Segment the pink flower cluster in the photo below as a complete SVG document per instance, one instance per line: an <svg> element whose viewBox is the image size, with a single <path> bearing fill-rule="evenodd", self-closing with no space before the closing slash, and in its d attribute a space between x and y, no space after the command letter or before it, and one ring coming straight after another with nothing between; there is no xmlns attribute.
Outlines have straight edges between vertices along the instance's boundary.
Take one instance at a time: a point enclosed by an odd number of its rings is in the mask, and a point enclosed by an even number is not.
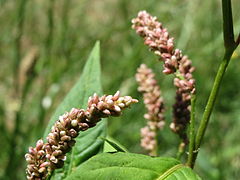
<svg viewBox="0 0 240 180"><path fill-rule="evenodd" d="M139 85L138 90L143 93L143 97L146 108L148 111L144 116L148 121L147 126L141 129L141 146L145 149L149 151L152 156L154 154L152 153L156 148L157 144L156 140L157 132L160 128L161 130L165 124L164 117L163 112L164 114L164 106L163 99L161 95L160 87L157 85L157 81L155 79L155 75L150 68L149 68L144 64L143 64L137 69L136 78L136 79Z"/></svg>
<svg viewBox="0 0 240 180"><path fill-rule="evenodd" d="M178 62L181 58L181 51L177 49L175 51L174 49L174 45L173 38L169 37L169 34L166 28L163 28L162 23L158 22L156 17L153 17L145 11L140 11L138 14L137 18L133 19L132 22L133 23L132 28L136 30L137 34L144 38L144 42L150 49L152 51L157 55L160 56L164 63L164 68L163 73L168 74L170 74L175 73L178 67Z"/></svg>
<svg viewBox="0 0 240 180"><path fill-rule="evenodd" d="M195 68L192 65L191 59L190 61L187 56L183 56L179 63L178 70L177 78L176 76L174 79L174 84L178 89L179 93L181 93L183 97L183 100L187 100L186 101L191 99L191 94L194 94L195 92L195 79L193 78L193 74L192 74Z"/></svg>
<svg viewBox="0 0 240 180"><path fill-rule="evenodd" d="M149 126L145 126L144 128L141 128L141 139L142 137L141 141L141 145L145 150L149 151L149 154L152 155L156 155L154 151L155 151L157 144L156 138L157 134L156 131L152 130Z"/></svg>
<svg viewBox="0 0 240 180"><path fill-rule="evenodd" d="M35 148L31 147L29 148L29 152L25 156L27 163L28 163L26 171L27 175L27 179L32 180L36 180L45 179L54 169L62 167L66 158L66 153L70 151L75 142L74 138L76 138L80 131L84 131L94 126L103 118L111 116L117 116L121 115L123 109L127 108L132 104L137 103L138 101L129 96L120 97L119 91L114 95L105 95L99 98L95 93L94 96L89 98L87 110L74 108L70 111L59 117L59 119L53 126L50 132L47 137L47 143L44 143L42 139L38 141Z"/></svg>
<svg viewBox="0 0 240 180"><path fill-rule="evenodd" d="M132 20L132 28L136 30L137 34L144 38L144 42L150 49L152 51L164 62L163 66L164 68L163 73L168 74L175 74L174 84L177 88L176 97L177 102L174 106L174 120L170 127L171 127L173 131L179 134L181 131L185 131L187 125L190 119L190 103L191 95L195 93L195 80L192 74L194 70L192 66L191 60L189 60L187 56L183 56L181 50L174 48L174 38L170 37L168 32L166 28L164 28L160 22L158 22L157 18L152 16L145 11L140 11L135 19ZM186 117L182 117L183 114Z"/></svg>
<svg viewBox="0 0 240 180"><path fill-rule="evenodd" d="M192 67L191 61L186 57L188 56L183 56L183 57L180 62L178 71L180 77L178 77L174 78L174 84L177 88L176 93L176 101L174 105L173 106L173 122L169 125L172 130L172 131L178 134L185 144L189 143L188 142L188 139L186 130L188 125L190 121L191 101L191 97L195 92L195 81L193 78L192 72L194 71L194 67Z"/></svg>

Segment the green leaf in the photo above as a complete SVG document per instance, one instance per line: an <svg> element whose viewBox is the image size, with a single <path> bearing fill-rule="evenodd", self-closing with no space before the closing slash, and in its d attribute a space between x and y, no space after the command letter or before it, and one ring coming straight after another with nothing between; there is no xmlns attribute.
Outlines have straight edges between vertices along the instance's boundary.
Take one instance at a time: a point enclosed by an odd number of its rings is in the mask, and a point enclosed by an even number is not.
<svg viewBox="0 0 240 180"><path fill-rule="evenodd" d="M182 164L177 160L173 158L159 157L152 157L138 154L126 153L119 152L117 153L103 153L95 156L90 159L77 168L71 175L66 178L66 180L113 180L202 180L199 176L194 173L192 169Z"/></svg>
<svg viewBox="0 0 240 180"><path fill-rule="evenodd" d="M102 94L102 91L100 79L101 74L100 69L100 45L98 41L94 47L89 57L85 66L82 74L79 79L75 85L70 91L59 106L53 115L45 131L44 137L45 139L48 133L49 133L52 126L56 121L60 115L64 114L64 112L69 111L74 107L77 108L86 108L87 104L88 98L95 93ZM96 125L97 126L79 134L79 135L76 139L76 143L71 152L67 153L67 159L64 164L64 167L55 171L51 178L52 179L64 179L65 176L71 173L72 169L76 168L83 162L97 153L102 152L103 146L104 141L97 137L106 137L106 120L104 119Z"/></svg>
<svg viewBox="0 0 240 180"><path fill-rule="evenodd" d="M107 138L101 137L99 137L105 141L104 145L104 149L103 152L117 152L115 151L122 152L128 152L128 150L116 140L113 138L109 136Z"/></svg>

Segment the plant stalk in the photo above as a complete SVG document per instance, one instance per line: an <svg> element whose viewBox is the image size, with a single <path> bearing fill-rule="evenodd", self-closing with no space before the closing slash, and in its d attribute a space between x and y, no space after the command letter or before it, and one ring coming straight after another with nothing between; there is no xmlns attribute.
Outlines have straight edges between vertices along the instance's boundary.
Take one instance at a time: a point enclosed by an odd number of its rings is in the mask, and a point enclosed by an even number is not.
<svg viewBox="0 0 240 180"><path fill-rule="evenodd" d="M236 44L234 40L234 36L233 21L232 15L231 0L222 0L222 5L223 23L223 31L224 43L226 51L230 51L228 49L236 48Z"/></svg>
<svg viewBox="0 0 240 180"><path fill-rule="evenodd" d="M192 163L193 155L195 151L194 152L195 140L195 111L196 95L194 94L192 94L191 101L191 110L190 125L190 135L189 150L187 165L190 167L192 167Z"/></svg>
<svg viewBox="0 0 240 180"><path fill-rule="evenodd" d="M238 44L234 40L234 35L233 24L232 15L231 0L222 0L222 4L223 24L223 32L225 51L224 57L219 67L209 98L199 127L196 135L195 142L195 146L192 160L188 163L191 164L191 168L194 168L194 165L205 133L214 105L216 101L217 95L219 91L221 84L223 78L229 63L232 55Z"/></svg>
<svg viewBox="0 0 240 180"><path fill-rule="evenodd" d="M222 62L221 63L218 70L214 83L213 87L211 92L206 106L205 109L199 128L196 135L195 144L195 150L194 148L195 153L190 163L189 161L188 164L191 164L191 167L194 168L194 166L198 153L198 152L204 136L205 134L206 129L208 125L211 114L219 91L222 80L228 65L232 54L234 52L226 52Z"/></svg>

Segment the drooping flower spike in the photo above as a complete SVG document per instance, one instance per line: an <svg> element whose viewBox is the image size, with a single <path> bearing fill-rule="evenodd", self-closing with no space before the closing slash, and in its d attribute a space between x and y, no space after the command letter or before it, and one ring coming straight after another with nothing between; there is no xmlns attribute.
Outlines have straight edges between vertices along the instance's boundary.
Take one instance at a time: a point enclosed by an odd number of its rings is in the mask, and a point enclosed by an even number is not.
<svg viewBox="0 0 240 180"><path fill-rule="evenodd" d="M45 179L54 169L62 167L66 158L66 153L69 152L75 143L75 139L78 135L80 131L84 131L89 128L93 127L103 118L111 116L117 116L121 115L123 109L128 107L133 104L139 101L129 96L125 96L121 97L119 91L114 95L106 95L99 97L95 94L89 98L87 110L74 108L70 111L59 117L59 118L53 126L50 132L47 137L47 141L45 144L42 139L36 142L36 147L30 147L29 152L25 156L27 163L28 163L26 172L27 174L27 179L32 180L36 180Z"/></svg>

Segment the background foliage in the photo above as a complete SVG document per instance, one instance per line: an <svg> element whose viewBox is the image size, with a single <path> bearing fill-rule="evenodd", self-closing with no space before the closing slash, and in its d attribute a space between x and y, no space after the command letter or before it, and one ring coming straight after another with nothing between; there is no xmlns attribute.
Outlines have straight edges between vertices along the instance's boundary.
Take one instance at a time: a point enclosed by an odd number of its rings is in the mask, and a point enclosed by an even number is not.
<svg viewBox="0 0 240 180"><path fill-rule="evenodd" d="M103 92L111 94L120 89L123 95L130 95L141 100L141 95L136 91L137 86L134 77L137 67L143 62L153 68L158 75L159 83L162 89L167 109L167 125L171 123L171 107L174 101L174 89L172 85L172 77L162 75L162 66L143 44L142 40L131 29L131 19L136 16L138 11L144 9L157 17L175 38L176 46L191 58L196 69L195 76L197 83L197 121L201 117L205 103L210 91L214 76L223 53L221 6L220 0L213 1L201 0L184 1L130 0L58 0L43 1L37 0L32 1L26 0L10 1L0 0L0 68L0 145L1 149L0 158L0 177L12 179L10 173L5 171L9 167L18 175L18 179L24 179L25 162L23 156L29 146L42 136L50 117L82 72L83 66L96 40L101 40L101 57ZM209 128L196 165L196 170L203 179L237 179L240 175L240 146L239 141L240 109L239 56L240 52L238 47L226 74ZM118 119L109 119L109 128L108 133L127 147L131 152L144 153L139 145L140 137L139 129L144 126L143 111L144 106L142 101ZM175 156L179 139L166 127L159 137L162 156ZM232 0L235 27L238 33L240 27L240 3L236 0Z"/></svg>

